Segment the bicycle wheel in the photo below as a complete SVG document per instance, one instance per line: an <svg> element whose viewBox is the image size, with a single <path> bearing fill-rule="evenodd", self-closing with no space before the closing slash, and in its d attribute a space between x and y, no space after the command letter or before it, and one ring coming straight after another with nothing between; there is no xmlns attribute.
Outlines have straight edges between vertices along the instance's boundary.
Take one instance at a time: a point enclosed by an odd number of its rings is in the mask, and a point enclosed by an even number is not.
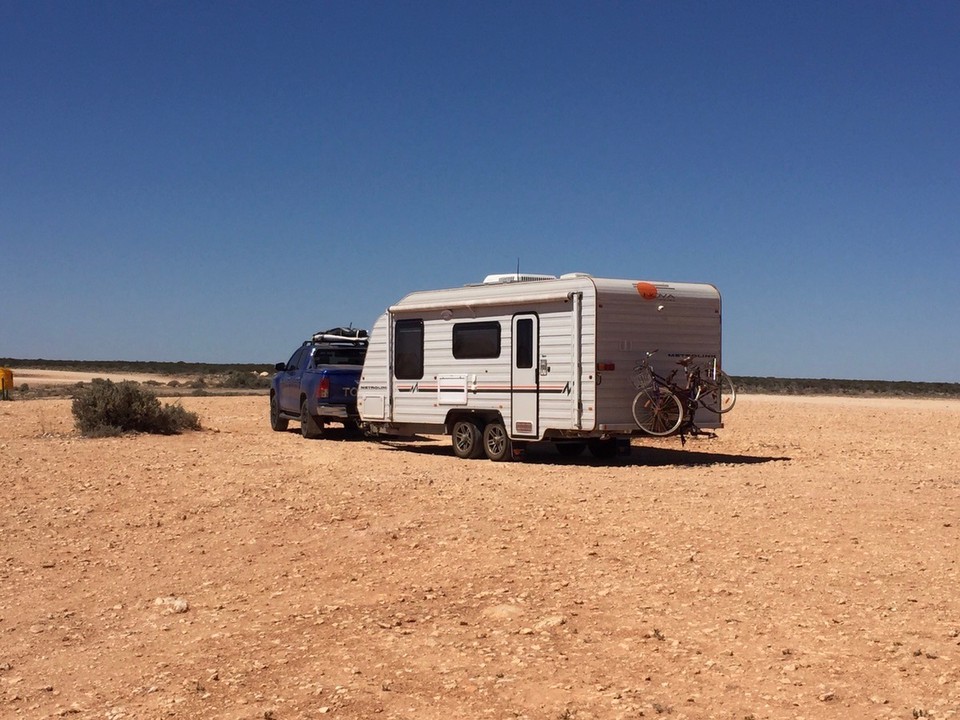
<svg viewBox="0 0 960 720"><path fill-rule="evenodd" d="M728 412L733 408L736 400L736 390L730 377L724 371L719 371L718 379L714 380L702 380L702 391L698 398L700 403L710 411L720 414Z"/></svg>
<svg viewBox="0 0 960 720"><path fill-rule="evenodd" d="M684 413L680 399L668 389L655 386L649 386L640 390L634 398L632 410L635 421L642 430L651 435L658 436L666 436L676 431L681 425Z"/></svg>

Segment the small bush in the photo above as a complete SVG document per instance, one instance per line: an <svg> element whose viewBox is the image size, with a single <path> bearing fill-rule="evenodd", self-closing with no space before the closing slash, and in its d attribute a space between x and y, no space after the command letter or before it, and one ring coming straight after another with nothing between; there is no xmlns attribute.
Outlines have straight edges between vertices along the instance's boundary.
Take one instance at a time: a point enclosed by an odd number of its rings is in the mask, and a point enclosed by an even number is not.
<svg viewBox="0 0 960 720"><path fill-rule="evenodd" d="M82 433L84 436L90 438L99 438L116 437L122 435L123 431L119 427L108 426L107 425L94 427L90 431Z"/></svg>
<svg viewBox="0 0 960 720"><path fill-rule="evenodd" d="M270 387L271 379L269 376L261 376L255 372L249 372L234 370L225 374L220 380L218 384L220 388L241 389L261 389Z"/></svg>
<svg viewBox="0 0 960 720"><path fill-rule="evenodd" d="M171 434L180 432L184 430L199 430L200 426L198 414L188 411L179 404L165 405L162 409L165 421L170 429L170 433L163 434Z"/></svg>
<svg viewBox="0 0 960 720"><path fill-rule="evenodd" d="M73 399L72 410L77 428L84 436L104 437L132 431L160 434L176 434L186 430L196 430L200 428L199 417L178 405L163 405L151 391L142 388L136 383L127 381L119 383L97 378L89 386L79 389Z"/></svg>

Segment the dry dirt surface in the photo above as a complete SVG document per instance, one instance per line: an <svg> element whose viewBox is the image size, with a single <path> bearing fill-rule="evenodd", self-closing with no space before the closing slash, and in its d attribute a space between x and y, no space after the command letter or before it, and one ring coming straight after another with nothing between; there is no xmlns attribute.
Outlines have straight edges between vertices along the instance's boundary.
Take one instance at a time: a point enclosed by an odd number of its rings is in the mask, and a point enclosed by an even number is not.
<svg viewBox="0 0 960 720"><path fill-rule="evenodd" d="M351 440L335 432L316 442L268 429L266 397L189 397L182 404L200 415L204 430L183 435L82 439L74 433L68 399L0 402L0 718L321 718L725 718L960 718L960 402L746 396L741 398L715 440L649 440L610 464L543 451L515 464L458 460L444 439L402 444Z"/></svg>

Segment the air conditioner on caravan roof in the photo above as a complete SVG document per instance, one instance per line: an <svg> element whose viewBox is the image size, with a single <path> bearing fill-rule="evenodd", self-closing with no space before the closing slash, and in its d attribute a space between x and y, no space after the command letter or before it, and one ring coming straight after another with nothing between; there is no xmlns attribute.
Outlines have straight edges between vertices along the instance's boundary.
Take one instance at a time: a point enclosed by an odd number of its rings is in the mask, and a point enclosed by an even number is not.
<svg viewBox="0 0 960 720"><path fill-rule="evenodd" d="M492 274L485 277L482 284L493 284L514 282L535 281L556 279L556 276L544 274L512 273L504 274Z"/></svg>

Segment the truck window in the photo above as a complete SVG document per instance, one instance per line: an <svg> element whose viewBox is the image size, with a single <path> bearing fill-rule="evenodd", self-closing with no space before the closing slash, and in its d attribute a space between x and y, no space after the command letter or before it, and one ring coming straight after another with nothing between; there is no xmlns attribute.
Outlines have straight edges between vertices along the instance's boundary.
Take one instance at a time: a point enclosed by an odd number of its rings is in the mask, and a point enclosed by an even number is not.
<svg viewBox="0 0 960 720"><path fill-rule="evenodd" d="M319 347L315 349L313 356L313 362L314 366L330 365L363 365L366 349L362 347L341 347L337 347L329 348Z"/></svg>
<svg viewBox="0 0 960 720"><path fill-rule="evenodd" d="M299 368L302 361L305 350L305 348L301 347L291 356L287 363L287 370L295 370Z"/></svg>
<svg viewBox="0 0 960 720"><path fill-rule="evenodd" d="M458 359L472 359L499 358L501 350L501 327L499 321L486 321L482 322L458 323L453 326L452 335L452 342L453 356Z"/></svg>
<svg viewBox="0 0 960 720"><path fill-rule="evenodd" d="M424 370L424 325L422 320L398 320L395 325L394 332L394 374L397 379L422 379Z"/></svg>

